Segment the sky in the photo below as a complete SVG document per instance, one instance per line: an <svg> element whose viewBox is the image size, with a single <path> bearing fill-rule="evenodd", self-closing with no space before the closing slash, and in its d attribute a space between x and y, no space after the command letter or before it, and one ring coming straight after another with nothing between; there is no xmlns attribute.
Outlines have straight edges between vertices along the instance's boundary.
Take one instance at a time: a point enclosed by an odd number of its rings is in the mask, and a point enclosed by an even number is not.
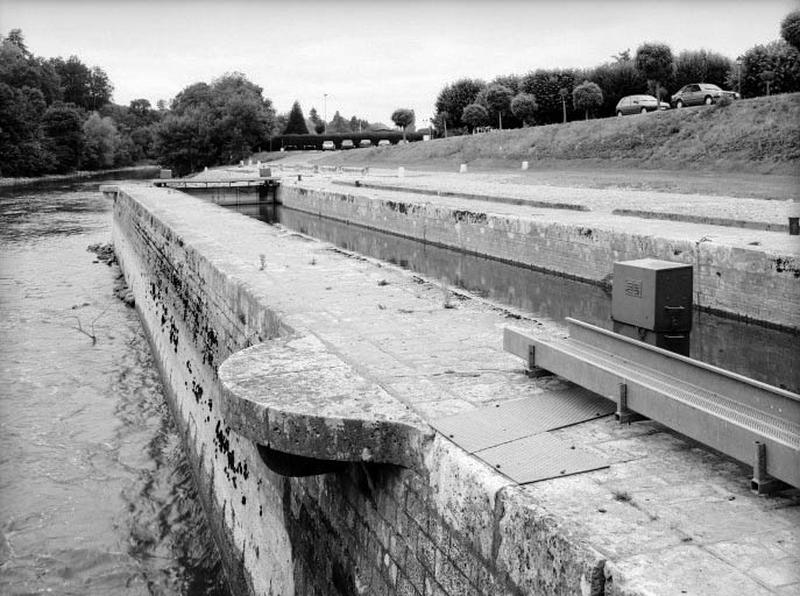
<svg viewBox="0 0 800 596"><path fill-rule="evenodd" d="M31 52L46 57L77 55L88 66L100 66L109 76L115 88L113 101L125 105L137 98L168 101L188 85L201 81L209 82L226 72L239 71L261 87L278 112L287 112L297 99L307 116L312 107L329 120L335 112L390 124L391 113L398 107L415 109L418 126L424 126L433 115L435 98L443 86L463 77L490 79L502 74L521 74L540 68L589 68L610 60L612 55L650 41L666 42L674 52L706 48L734 59L751 47L778 39L781 19L792 10L800 9L800 0L585 0L383 1L241 0L217 1L161 0L0 0L0 35L20 27Z"/></svg>

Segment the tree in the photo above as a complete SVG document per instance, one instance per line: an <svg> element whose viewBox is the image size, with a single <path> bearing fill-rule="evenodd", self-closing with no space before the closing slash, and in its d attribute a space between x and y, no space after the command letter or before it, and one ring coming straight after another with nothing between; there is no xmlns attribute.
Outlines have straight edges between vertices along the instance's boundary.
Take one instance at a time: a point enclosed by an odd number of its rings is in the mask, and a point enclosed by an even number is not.
<svg viewBox="0 0 800 596"><path fill-rule="evenodd" d="M673 84L675 88L680 88L687 84L703 82L725 87L727 78L733 66L733 62L728 58L720 54L704 50L696 51L682 51L674 62L675 67Z"/></svg>
<svg viewBox="0 0 800 596"><path fill-rule="evenodd" d="M566 87L559 88L559 95L561 98L563 121L564 125L567 121L567 115L566 100L569 95L569 91Z"/></svg>
<svg viewBox="0 0 800 596"><path fill-rule="evenodd" d="M79 166L84 142L82 123L82 113L73 105L58 102L49 107L44 114L42 120L42 126L45 137L44 146L53 156L53 170L57 173L64 173L74 170Z"/></svg>
<svg viewBox="0 0 800 596"><path fill-rule="evenodd" d="M325 131L325 124L319 116L316 109L313 105L309 113L309 120L311 121L314 130L316 134L323 134Z"/></svg>
<svg viewBox="0 0 800 596"><path fill-rule="evenodd" d="M462 118L463 109L468 105L474 103L479 92L486 87L485 82L479 79L462 78L451 84L446 85L440 92L435 103L437 117L442 120L443 128L448 128L452 130L459 127L465 126L466 122Z"/></svg>
<svg viewBox="0 0 800 596"><path fill-rule="evenodd" d="M196 83L182 90L172 102L172 109L166 113L156 129L157 152L162 163L172 166L179 173L184 174L206 166L239 161L266 143L275 131L275 114L270 100L263 97L262 88L252 83L242 73L232 72L215 79L212 84Z"/></svg>
<svg viewBox="0 0 800 596"><path fill-rule="evenodd" d="M43 145L43 133L41 125L42 116L46 109L45 99L41 91L29 87L15 88L0 81L0 175L13 177L40 175L50 169L52 160L50 155Z"/></svg>
<svg viewBox="0 0 800 596"><path fill-rule="evenodd" d="M100 108L111 101L111 97L113 92L113 86L110 81L107 74L100 68L95 66L91 70L88 93L89 106L83 106L95 110Z"/></svg>
<svg viewBox="0 0 800 596"><path fill-rule="evenodd" d="M535 115L538 109L538 105L534 95L526 93L519 93L513 99L510 106L512 113L521 121L528 125L532 125L535 124Z"/></svg>
<svg viewBox="0 0 800 596"><path fill-rule="evenodd" d="M585 114L585 119L588 120L589 116L589 110L593 108L601 106L603 102L603 96L602 91L599 86L595 83L586 80L574 88L572 95L575 109L584 110Z"/></svg>
<svg viewBox="0 0 800 596"><path fill-rule="evenodd" d="M611 56L615 63L619 64L620 63L624 63L629 62L632 60L631 56L631 52L630 47L616 54Z"/></svg>
<svg viewBox="0 0 800 596"><path fill-rule="evenodd" d="M414 124L415 120L415 114L413 110L404 108L398 108L392 113L391 118L395 125L402 128L403 134L403 141L406 141L406 128Z"/></svg>
<svg viewBox="0 0 800 596"><path fill-rule="evenodd" d="M636 68L632 60L606 63L586 72L586 79L593 81L599 85L603 93L603 104L597 111L598 116L611 116L615 114L615 107L622 97L629 95L642 93L647 87L647 80Z"/></svg>
<svg viewBox="0 0 800 596"><path fill-rule="evenodd" d="M46 61L31 54L26 47L20 30L16 29L10 32L8 37L0 38L0 81L14 88L20 89L27 87L40 90L48 106L62 98L61 79L51 65Z"/></svg>
<svg viewBox="0 0 800 596"><path fill-rule="evenodd" d="M83 124L84 143L81 162L83 167L90 170L109 168L114 165L117 158L117 153L122 143L121 138L113 121L108 117L100 117L98 113L94 111Z"/></svg>
<svg viewBox="0 0 800 596"><path fill-rule="evenodd" d="M530 72L522 77L520 88L522 92L531 94L535 96L539 107L537 114L537 122L547 124L565 121L564 115L566 104L562 103L561 88L565 89L568 96L574 87L578 73L573 70L541 70Z"/></svg>
<svg viewBox="0 0 800 596"><path fill-rule="evenodd" d="M741 81L741 93L743 97L753 97L761 95L765 89L765 81L761 77L762 73L767 72L774 73L770 82L770 90L771 94L794 92L800 91L800 51L783 40L778 40L765 45L757 45L751 48L742 56L740 73ZM739 77L732 72L729 78L729 84L734 85Z"/></svg>
<svg viewBox="0 0 800 596"><path fill-rule="evenodd" d="M468 126L470 130L473 130L477 127L486 125L489 120L489 114L487 109L483 105L476 103L471 103L463 109L461 120Z"/></svg>
<svg viewBox="0 0 800 596"><path fill-rule="evenodd" d="M350 128L348 121L343 117L341 115L337 109L334 115L331 122L327 129L331 133L337 134L338 133L348 133L353 132Z"/></svg>
<svg viewBox="0 0 800 596"><path fill-rule="evenodd" d="M289 114L288 122L283 134L309 134L309 133L302 110L298 101L295 101L293 104Z"/></svg>
<svg viewBox="0 0 800 596"><path fill-rule="evenodd" d="M787 43L795 48L795 49L800 50L800 10L795 10L787 15L782 21L780 30L781 36Z"/></svg>
<svg viewBox="0 0 800 596"><path fill-rule="evenodd" d="M636 67L643 75L647 80L653 95L657 95L659 85L666 87L671 83L671 79L673 75L673 65L674 61L672 52L668 45L660 43L645 43L637 49L635 61Z"/></svg>
<svg viewBox="0 0 800 596"><path fill-rule="evenodd" d="M486 100L490 109L498 118L498 128L502 131L502 115L509 111L512 98L512 90L504 85L496 84L492 84L487 88L486 95Z"/></svg>
<svg viewBox="0 0 800 596"><path fill-rule="evenodd" d="M764 82L765 86L765 92L766 96L770 96L770 86L772 82L775 78L775 72L773 71L766 70L761 72L759 76L760 80Z"/></svg>
<svg viewBox="0 0 800 596"><path fill-rule="evenodd" d="M63 101L86 109L91 106L90 96L91 74L91 70L75 55L69 57L66 61L60 57L51 59L50 63L60 78L61 82Z"/></svg>

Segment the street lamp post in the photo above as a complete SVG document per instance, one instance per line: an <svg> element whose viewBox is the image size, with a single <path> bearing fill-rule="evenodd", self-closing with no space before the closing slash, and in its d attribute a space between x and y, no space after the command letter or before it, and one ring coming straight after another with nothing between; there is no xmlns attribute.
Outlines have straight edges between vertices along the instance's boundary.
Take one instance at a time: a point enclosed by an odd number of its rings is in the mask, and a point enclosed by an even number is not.
<svg viewBox="0 0 800 596"><path fill-rule="evenodd" d="M327 98L328 94L326 92L324 95L324 120L325 126L327 129Z"/></svg>

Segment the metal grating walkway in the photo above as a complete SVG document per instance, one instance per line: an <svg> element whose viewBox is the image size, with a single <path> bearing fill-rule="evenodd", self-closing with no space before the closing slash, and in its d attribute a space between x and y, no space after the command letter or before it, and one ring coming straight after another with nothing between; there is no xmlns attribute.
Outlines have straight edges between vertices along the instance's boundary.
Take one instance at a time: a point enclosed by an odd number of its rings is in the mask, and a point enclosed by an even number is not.
<svg viewBox="0 0 800 596"><path fill-rule="evenodd" d="M603 468L609 465L607 461L573 444L565 443L546 432L612 414L615 410L615 403L578 386L560 391L552 391L517 400L496 404L441 418L430 422L434 428L455 443L515 481L521 484Z"/></svg>

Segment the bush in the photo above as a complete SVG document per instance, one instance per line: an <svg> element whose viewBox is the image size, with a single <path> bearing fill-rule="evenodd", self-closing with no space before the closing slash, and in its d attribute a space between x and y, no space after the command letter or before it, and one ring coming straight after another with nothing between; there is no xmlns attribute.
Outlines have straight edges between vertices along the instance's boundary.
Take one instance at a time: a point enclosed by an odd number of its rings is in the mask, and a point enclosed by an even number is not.
<svg viewBox="0 0 800 596"><path fill-rule="evenodd" d="M312 134L304 135L282 135L274 137L271 142L271 150L278 150L282 148L289 150L296 149L322 149L322 143L327 140L332 140L337 148L340 149L342 140L347 139L352 140L355 146L359 145L360 141L366 139L371 141L373 145L377 145L378 141L384 139L389 140L392 144L396 144L404 138L400 131L384 131L379 132L345 133L316 135ZM423 136L421 133L406 133L406 140L413 142L422 140Z"/></svg>
<svg viewBox="0 0 800 596"><path fill-rule="evenodd" d="M722 95L716 102L716 106L721 107L726 107L732 104L733 103L733 99L728 95Z"/></svg>

